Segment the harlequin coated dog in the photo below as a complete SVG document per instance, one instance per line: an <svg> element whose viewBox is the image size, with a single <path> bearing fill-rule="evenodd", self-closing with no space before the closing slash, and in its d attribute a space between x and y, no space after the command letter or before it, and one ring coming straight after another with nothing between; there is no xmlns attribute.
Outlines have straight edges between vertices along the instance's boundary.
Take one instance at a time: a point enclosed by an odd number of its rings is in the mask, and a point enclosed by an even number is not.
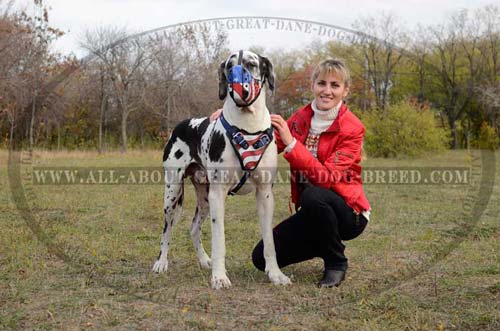
<svg viewBox="0 0 500 331"><path fill-rule="evenodd" d="M153 271L159 273L168 271L168 252L172 237L172 229L181 216L185 179L189 177L194 186L197 198L197 207L191 226L191 236L201 267L212 268L211 285L215 290L232 286L225 269L225 246L224 217L225 199L228 194L245 194L255 190L258 216L260 221L264 245L265 269L271 282L275 284L291 284L290 279L280 271L277 263L272 231L272 221L274 205L272 182L277 170L277 148L273 135L270 117L265 100L266 85L273 91L275 78L271 62L266 58L252 52L241 50L230 55L227 60L222 62L219 69L219 99L225 100L221 116L216 121L210 122L209 118L187 119L176 126L164 150L163 161L165 172L165 186L164 203L165 223L162 237L160 254L153 267ZM211 259L207 254L201 241L201 227L204 220L209 213L211 222Z"/></svg>

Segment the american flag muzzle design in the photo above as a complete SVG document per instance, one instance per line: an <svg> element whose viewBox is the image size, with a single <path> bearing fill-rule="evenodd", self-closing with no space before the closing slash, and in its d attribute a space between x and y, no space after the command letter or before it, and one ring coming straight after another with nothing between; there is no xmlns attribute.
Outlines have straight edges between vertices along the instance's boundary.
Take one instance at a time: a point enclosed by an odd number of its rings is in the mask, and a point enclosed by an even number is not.
<svg viewBox="0 0 500 331"><path fill-rule="evenodd" d="M259 96L262 84L260 80L254 78L250 72L245 68L241 65L236 65L230 69L228 76L228 90L231 97L235 102L239 106L247 106L252 104L255 100Z"/></svg>

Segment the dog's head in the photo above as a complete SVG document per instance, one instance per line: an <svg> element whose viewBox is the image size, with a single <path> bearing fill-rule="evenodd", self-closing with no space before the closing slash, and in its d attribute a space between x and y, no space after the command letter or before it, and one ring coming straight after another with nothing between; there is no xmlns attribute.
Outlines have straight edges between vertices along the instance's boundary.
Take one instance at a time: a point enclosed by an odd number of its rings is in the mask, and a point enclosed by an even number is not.
<svg viewBox="0 0 500 331"><path fill-rule="evenodd" d="M243 51L241 50L230 55L228 59L220 64L219 71L219 97L221 101L226 98L228 92L238 107L245 107L251 105L257 99L264 84L267 82L270 90L274 90L275 77L272 64L269 59L249 51Z"/></svg>

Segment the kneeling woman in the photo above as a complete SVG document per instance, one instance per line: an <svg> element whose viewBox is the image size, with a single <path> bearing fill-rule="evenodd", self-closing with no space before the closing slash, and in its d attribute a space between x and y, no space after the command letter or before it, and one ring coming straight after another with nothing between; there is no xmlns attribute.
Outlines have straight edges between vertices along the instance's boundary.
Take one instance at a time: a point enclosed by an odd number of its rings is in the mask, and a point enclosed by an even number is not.
<svg viewBox="0 0 500 331"><path fill-rule="evenodd" d="M348 260L344 254L345 247L342 241L353 239L360 235L366 227L370 213L370 205L363 191L360 166L362 143L365 129L360 121L347 107L343 100L349 92L350 78L349 71L342 61L335 59L322 61L315 69L312 76L312 90L315 98L311 103L298 110L286 121L279 115L271 115L272 123L276 130L276 135L279 153L284 151L284 156L290 165L292 176L291 180L292 198L296 208L296 213L275 227L273 231L278 264L282 267L317 257L324 259L324 273L319 285L323 287L339 286L344 279L348 265ZM259 241L252 254L254 265L264 272L263 242Z"/></svg>

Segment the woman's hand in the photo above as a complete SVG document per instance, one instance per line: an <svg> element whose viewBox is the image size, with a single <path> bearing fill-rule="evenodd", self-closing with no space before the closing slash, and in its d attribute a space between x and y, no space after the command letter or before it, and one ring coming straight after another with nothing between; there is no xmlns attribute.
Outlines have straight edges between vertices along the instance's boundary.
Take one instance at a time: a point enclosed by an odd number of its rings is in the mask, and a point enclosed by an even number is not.
<svg viewBox="0 0 500 331"><path fill-rule="evenodd" d="M221 115L223 110L222 108L217 110L209 116L210 123L211 122L216 121Z"/></svg>
<svg viewBox="0 0 500 331"><path fill-rule="evenodd" d="M278 130L280 137L282 141L285 146L289 145L293 140L293 137L290 131L286 121L279 115L275 114L271 114L271 122L275 129Z"/></svg>

